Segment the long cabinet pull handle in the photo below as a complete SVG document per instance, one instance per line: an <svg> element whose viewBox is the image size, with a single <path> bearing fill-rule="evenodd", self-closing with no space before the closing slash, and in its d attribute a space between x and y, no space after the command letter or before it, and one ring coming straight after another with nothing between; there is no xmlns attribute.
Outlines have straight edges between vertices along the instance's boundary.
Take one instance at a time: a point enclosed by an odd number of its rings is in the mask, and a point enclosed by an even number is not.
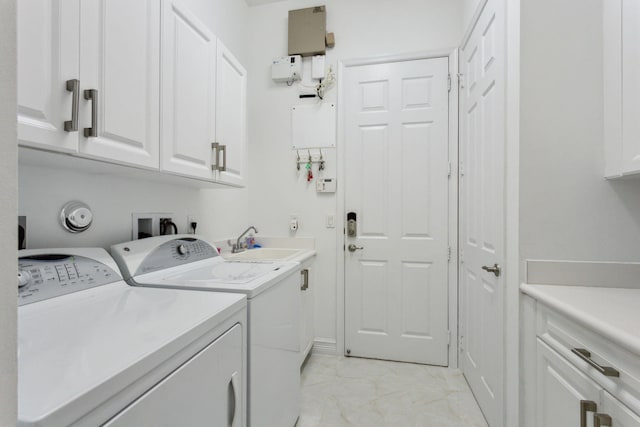
<svg viewBox="0 0 640 427"><path fill-rule="evenodd" d="M229 405L229 414L228 423L229 427L238 427L240 424L240 418L239 414L241 409L240 385L238 384L239 378L239 374L236 370L231 376L229 384L231 388L231 397Z"/></svg>
<svg viewBox="0 0 640 427"><path fill-rule="evenodd" d="M92 103L91 116L92 119L90 128L84 128L84 136L88 138L89 137L98 137L98 90L94 89L89 89L84 91L84 98L87 100L91 100Z"/></svg>
<svg viewBox="0 0 640 427"><path fill-rule="evenodd" d="M581 348L573 348L571 351L581 359L597 370L597 371L606 376L613 377L619 377L620 375L619 371L611 367L607 366L603 366L599 364L591 359L591 354L588 350Z"/></svg>
<svg viewBox="0 0 640 427"><path fill-rule="evenodd" d="M212 165L211 167L213 171L215 171L219 170L219 153L220 145L218 142L214 142L211 144L212 152Z"/></svg>
<svg viewBox="0 0 640 427"><path fill-rule="evenodd" d="M303 281L301 288L302 291L306 291L309 287L309 270L307 269L302 269L301 272L302 277Z"/></svg>
<svg viewBox="0 0 640 427"><path fill-rule="evenodd" d="M587 412L592 412L595 414L597 411L597 405L595 402L587 400L580 400L580 427L587 427Z"/></svg>
<svg viewBox="0 0 640 427"><path fill-rule="evenodd" d="M594 427L612 427L612 419L610 415L601 413L597 413L595 414L594 415Z"/></svg>
<svg viewBox="0 0 640 427"><path fill-rule="evenodd" d="M72 79L66 81L66 90L72 93L72 103L71 120L64 122L64 131L69 132L78 131L78 123L79 105L80 83L78 79Z"/></svg>
<svg viewBox="0 0 640 427"><path fill-rule="evenodd" d="M227 150L226 152L227 146L225 145L220 145L220 151L222 152L223 158L222 166L221 167L220 165L218 170L222 172L226 171L227 159L226 154L227 156Z"/></svg>

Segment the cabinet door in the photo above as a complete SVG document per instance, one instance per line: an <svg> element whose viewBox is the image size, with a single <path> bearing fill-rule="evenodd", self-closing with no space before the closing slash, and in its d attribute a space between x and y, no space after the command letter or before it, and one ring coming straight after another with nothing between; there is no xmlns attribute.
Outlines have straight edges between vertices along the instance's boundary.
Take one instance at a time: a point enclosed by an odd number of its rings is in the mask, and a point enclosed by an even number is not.
<svg viewBox="0 0 640 427"><path fill-rule="evenodd" d="M163 170L183 175L208 179L213 179L212 162L212 145L215 135L216 38L203 23L196 18L179 0L162 0L162 7L161 114L161 166Z"/></svg>
<svg viewBox="0 0 640 427"><path fill-rule="evenodd" d="M314 293L313 268L309 266L303 267L302 274L301 299L300 304L301 313L300 314L301 324L300 326L301 358L300 362L303 363L312 348L315 336L314 319ZM305 271L306 270L306 285L304 287Z"/></svg>
<svg viewBox="0 0 640 427"><path fill-rule="evenodd" d="M243 355L241 326L237 325L179 368L157 385L135 401L104 426L109 427L152 426L158 427L191 426L228 426L237 427L244 426L243 377L242 367Z"/></svg>
<svg viewBox="0 0 640 427"><path fill-rule="evenodd" d="M223 164L225 170L219 170L216 179L221 182L236 185L245 185L247 160L246 95L247 73L239 62L218 39L217 50L216 116L216 141L225 147L226 153L226 164Z"/></svg>
<svg viewBox="0 0 640 427"><path fill-rule="evenodd" d="M601 389L598 385L573 367L569 362L548 346L538 339L537 344L536 400L536 407L535 411L536 421L534 425L539 426L554 427L581 426L581 416L584 416L590 426L593 419L593 411L586 411L582 414L581 401L598 402Z"/></svg>
<svg viewBox="0 0 640 427"><path fill-rule="evenodd" d="M66 80L80 79L79 70L79 0L19 0L17 4L17 62L18 84L17 92L18 100L18 140L21 145L71 152L77 151L78 141L78 131L64 131L64 122L72 120L72 93L66 90Z"/></svg>
<svg viewBox="0 0 640 427"><path fill-rule="evenodd" d="M160 37L160 7L158 2L153 0L140 0L132 2L127 0L83 0L81 11L81 85L83 90L97 89L97 100L87 100L81 95L81 123L79 152L87 156L154 169L159 168L159 61ZM86 137L83 128L96 127L97 137ZM97 109L96 124L92 121L92 110Z"/></svg>
<svg viewBox="0 0 640 427"><path fill-rule="evenodd" d="M640 3L636 0L622 0L622 8L621 12L622 20L622 117L623 173L635 173L640 172L640 120L637 119L640 115L640 25Z"/></svg>
<svg viewBox="0 0 640 427"><path fill-rule="evenodd" d="M611 416L613 422L613 426L618 427L640 427L640 415L634 412L606 391L603 391L602 398L602 404L599 408L598 412Z"/></svg>

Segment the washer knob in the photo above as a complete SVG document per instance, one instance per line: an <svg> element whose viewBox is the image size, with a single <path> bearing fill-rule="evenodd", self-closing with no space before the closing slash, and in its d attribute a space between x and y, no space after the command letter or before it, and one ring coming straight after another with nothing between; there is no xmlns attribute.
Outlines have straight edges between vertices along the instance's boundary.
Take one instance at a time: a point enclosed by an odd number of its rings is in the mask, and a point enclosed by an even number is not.
<svg viewBox="0 0 640 427"><path fill-rule="evenodd" d="M18 288L22 288L27 285L31 282L31 274L28 272L22 270L18 272Z"/></svg>
<svg viewBox="0 0 640 427"><path fill-rule="evenodd" d="M179 244L181 245L177 246L177 250L178 254L183 256L187 254L187 249L185 245L183 244Z"/></svg>

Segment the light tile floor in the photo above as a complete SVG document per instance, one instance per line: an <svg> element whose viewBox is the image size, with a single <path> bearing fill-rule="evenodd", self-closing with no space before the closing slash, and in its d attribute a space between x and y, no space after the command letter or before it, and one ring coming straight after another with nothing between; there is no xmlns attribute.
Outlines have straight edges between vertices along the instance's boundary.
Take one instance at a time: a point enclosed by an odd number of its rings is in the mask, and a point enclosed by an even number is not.
<svg viewBox="0 0 640 427"><path fill-rule="evenodd" d="M312 354L302 371L301 415L296 427L418 427L487 426L467 384L459 370L414 364L345 357Z"/></svg>

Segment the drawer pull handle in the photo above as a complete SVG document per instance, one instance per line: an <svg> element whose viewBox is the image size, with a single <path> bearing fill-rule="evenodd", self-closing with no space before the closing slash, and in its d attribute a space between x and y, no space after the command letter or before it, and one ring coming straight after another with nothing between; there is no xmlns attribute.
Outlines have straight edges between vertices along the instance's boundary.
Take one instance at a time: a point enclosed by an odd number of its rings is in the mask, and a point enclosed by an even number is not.
<svg viewBox="0 0 640 427"><path fill-rule="evenodd" d="M597 405L595 402L587 400L580 400L580 427L587 427L587 412L592 412L595 414L597 410Z"/></svg>
<svg viewBox="0 0 640 427"><path fill-rule="evenodd" d="M619 371L611 367L606 366L602 366L597 363L591 359L591 354L588 350L580 348L573 348L571 351L581 359L597 370L597 371L606 376L613 377L619 377L620 375Z"/></svg>
<svg viewBox="0 0 640 427"><path fill-rule="evenodd" d="M594 427L612 427L612 417L607 414L598 413L594 414Z"/></svg>

